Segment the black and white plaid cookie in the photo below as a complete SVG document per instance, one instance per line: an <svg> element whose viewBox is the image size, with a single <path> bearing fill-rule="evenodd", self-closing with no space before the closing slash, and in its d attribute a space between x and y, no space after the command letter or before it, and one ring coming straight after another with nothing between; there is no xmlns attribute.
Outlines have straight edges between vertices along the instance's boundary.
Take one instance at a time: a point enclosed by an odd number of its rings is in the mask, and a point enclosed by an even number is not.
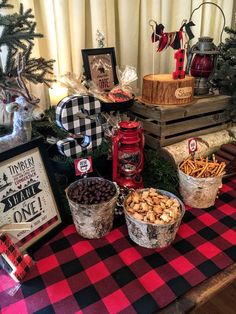
<svg viewBox="0 0 236 314"><path fill-rule="evenodd" d="M98 115L101 111L101 105L99 100L92 96L84 96L74 95L65 98L58 103L56 110L56 121L57 125L66 131L75 135L75 137L79 134L79 138L70 137L59 141L57 143L58 148L60 152L68 157L75 157L79 156L82 152L86 152L90 150L94 149L101 145L103 137L103 132L101 124L98 119Z"/></svg>

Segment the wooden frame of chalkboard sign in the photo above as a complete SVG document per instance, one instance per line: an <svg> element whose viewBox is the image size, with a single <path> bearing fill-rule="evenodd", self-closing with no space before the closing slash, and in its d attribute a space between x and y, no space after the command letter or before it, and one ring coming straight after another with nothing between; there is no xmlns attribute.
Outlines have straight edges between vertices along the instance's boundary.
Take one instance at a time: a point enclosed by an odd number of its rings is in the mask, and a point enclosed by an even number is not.
<svg viewBox="0 0 236 314"><path fill-rule="evenodd" d="M106 48L86 49L81 49L83 61L85 74L87 80L92 80L100 90L104 91L108 91L112 89L118 82L116 71L116 60L114 47L110 47Z"/></svg>
<svg viewBox="0 0 236 314"><path fill-rule="evenodd" d="M19 248L22 251L26 249L30 252L34 251L60 230L63 225L62 221L63 209L56 183L47 153L46 148L41 137L11 149L0 154L0 226L11 223L26 222L31 222L31 231L11 231L10 235L12 236L13 241Z"/></svg>

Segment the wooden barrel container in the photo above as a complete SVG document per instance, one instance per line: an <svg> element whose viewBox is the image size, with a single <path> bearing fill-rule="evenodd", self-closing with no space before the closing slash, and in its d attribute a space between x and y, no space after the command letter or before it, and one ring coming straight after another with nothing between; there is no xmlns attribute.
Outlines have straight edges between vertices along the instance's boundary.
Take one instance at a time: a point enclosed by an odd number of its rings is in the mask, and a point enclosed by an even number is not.
<svg viewBox="0 0 236 314"><path fill-rule="evenodd" d="M172 77L172 74L159 74L157 75L152 74L144 76L143 80L142 97L142 101L145 103L159 105L174 105L191 103L193 101L194 87L194 78L190 76L187 76L183 79L178 79L174 80Z"/></svg>

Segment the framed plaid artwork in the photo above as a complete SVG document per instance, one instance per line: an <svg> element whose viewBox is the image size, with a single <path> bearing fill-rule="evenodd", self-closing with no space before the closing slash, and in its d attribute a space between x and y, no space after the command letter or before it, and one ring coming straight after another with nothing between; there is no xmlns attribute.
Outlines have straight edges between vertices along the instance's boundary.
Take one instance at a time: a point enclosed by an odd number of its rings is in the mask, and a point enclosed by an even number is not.
<svg viewBox="0 0 236 314"><path fill-rule="evenodd" d="M108 48L84 49L82 49L82 55L84 66L85 75L87 80L92 80L96 84L98 88L104 91L108 91L112 89L114 85L118 84L118 81L116 73L116 60L114 47L110 47Z"/></svg>
<svg viewBox="0 0 236 314"><path fill-rule="evenodd" d="M50 161L47 155L46 150L42 138L38 138L27 143L4 152L0 154L0 227L9 224L14 223L31 222L31 230L11 231L11 235L14 243L19 247L21 251L26 249L31 252L41 245L50 237L58 231L62 225L62 203L60 200L60 196L56 187L57 185L50 166Z"/></svg>

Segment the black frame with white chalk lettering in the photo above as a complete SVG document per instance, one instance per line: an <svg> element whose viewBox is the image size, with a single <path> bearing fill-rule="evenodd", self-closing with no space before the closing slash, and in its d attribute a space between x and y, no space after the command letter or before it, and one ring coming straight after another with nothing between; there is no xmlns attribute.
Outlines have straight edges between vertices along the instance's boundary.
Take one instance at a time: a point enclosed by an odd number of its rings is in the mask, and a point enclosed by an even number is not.
<svg viewBox="0 0 236 314"><path fill-rule="evenodd" d="M57 187L50 160L47 154L47 150L42 138L37 138L29 142L6 151L0 154L0 226L8 223L23 222L27 221L32 223L32 230L23 232L14 231L12 234L13 240L21 250L26 250L32 253L60 230L64 224L63 213L65 212L63 208L63 203Z"/></svg>

